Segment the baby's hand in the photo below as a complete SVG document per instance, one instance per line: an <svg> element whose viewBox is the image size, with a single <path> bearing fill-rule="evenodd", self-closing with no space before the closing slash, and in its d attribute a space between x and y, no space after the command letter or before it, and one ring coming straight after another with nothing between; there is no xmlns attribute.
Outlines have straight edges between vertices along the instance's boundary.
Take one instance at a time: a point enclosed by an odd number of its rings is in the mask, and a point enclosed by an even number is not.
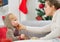
<svg viewBox="0 0 60 42"><path fill-rule="evenodd" d="M25 39L25 35L23 34L21 34L19 38L21 39L19 40L24 40Z"/></svg>
<svg viewBox="0 0 60 42"><path fill-rule="evenodd" d="M25 34L21 34L20 36L20 40L26 40L26 38Z"/></svg>

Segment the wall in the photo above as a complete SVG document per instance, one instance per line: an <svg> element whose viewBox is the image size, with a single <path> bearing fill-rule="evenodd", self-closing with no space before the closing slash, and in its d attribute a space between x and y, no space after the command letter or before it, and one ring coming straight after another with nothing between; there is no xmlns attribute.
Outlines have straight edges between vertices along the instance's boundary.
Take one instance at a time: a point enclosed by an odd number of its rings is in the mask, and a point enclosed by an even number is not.
<svg viewBox="0 0 60 42"><path fill-rule="evenodd" d="M18 7L19 9L19 2L20 4L19 0L9 0L8 2L9 6L8 4L9 10L9 12L14 13L17 17L20 21L19 17L20 19L20 13Z"/></svg>
<svg viewBox="0 0 60 42"><path fill-rule="evenodd" d="M35 9L37 8L38 4L38 0L27 0L27 2L28 14L25 15L24 13L18 10L19 6L20 5L22 0L9 0L9 12L11 12L15 14L16 14L17 18L18 16L19 21L31 20L35 20L35 18L37 14Z"/></svg>
<svg viewBox="0 0 60 42"><path fill-rule="evenodd" d="M38 0L28 0L27 5L28 9L27 20L35 20L36 14L37 16L36 9L38 4Z"/></svg>
<svg viewBox="0 0 60 42"><path fill-rule="evenodd" d="M20 21L24 21L27 20L26 15L22 12L20 10L20 18L19 16L20 20ZM21 4L22 0L20 0L19 4Z"/></svg>
<svg viewBox="0 0 60 42"><path fill-rule="evenodd" d="M8 5L5 5L7 6L0 7L0 25L4 25L3 24L2 16L6 15L8 11Z"/></svg>
<svg viewBox="0 0 60 42"><path fill-rule="evenodd" d="M0 8L0 22L3 26L3 22L1 17L4 15L9 14L7 13L12 13L16 15L19 21L20 19L19 20L20 16L20 13L18 9L20 1L19 3L19 0L8 0L8 5L1 7Z"/></svg>
<svg viewBox="0 0 60 42"><path fill-rule="evenodd" d="M21 21L28 20L35 20L35 18L37 14L35 9L38 7L38 0L27 0L27 4L28 14L24 15L25 14L20 11L21 19ZM21 0L20 0L20 4L21 2Z"/></svg>
<svg viewBox="0 0 60 42"><path fill-rule="evenodd" d="M3 22L1 18L2 15L7 15L5 14L12 12L10 13L14 13L17 17L19 21L30 20L35 20L35 18L37 14L36 15L36 10L35 10L37 7L37 3L38 5L37 0L27 0L27 2L28 14L27 15L23 15L25 14L20 11L19 12L19 8L18 10L20 4L22 0L8 0L8 5L4 6L5 7L0 7L0 23L3 24Z"/></svg>

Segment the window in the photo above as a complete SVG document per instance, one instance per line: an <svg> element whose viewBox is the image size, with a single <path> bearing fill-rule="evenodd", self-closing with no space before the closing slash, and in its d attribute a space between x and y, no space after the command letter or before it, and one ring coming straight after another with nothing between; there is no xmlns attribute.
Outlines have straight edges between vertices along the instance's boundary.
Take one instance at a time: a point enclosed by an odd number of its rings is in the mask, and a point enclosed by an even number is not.
<svg viewBox="0 0 60 42"><path fill-rule="evenodd" d="M0 0L0 6L4 6L8 4L8 0Z"/></svg>

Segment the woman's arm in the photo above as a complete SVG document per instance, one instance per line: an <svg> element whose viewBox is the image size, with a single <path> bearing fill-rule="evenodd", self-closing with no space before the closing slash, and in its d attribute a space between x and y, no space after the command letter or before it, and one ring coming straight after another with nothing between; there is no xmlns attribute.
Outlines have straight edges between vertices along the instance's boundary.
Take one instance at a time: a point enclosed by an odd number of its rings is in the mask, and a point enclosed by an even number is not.
<svg viewBox="0 0 60 42"><path fill-rule="evenodd" d="M50 33L44 37L40 38L41 39L46 40L50 39L57 38L60 36L60 27L56 27L58 28L54 30Z"/></svg>
<svg viewBox="0 0 60 42"><path fill-rule="evenodd" d="M46 33L51 31L50 24L42 27L32 27L26 26L26 30L36 33L37 33L41 34Z"/></svg>
<svg viewBox="0 0 60 42"><path fill-rule="evenodd" d="M50 24L42 27L36 27L26 26L21 24L19 25L23 28L20 29L24 29L31 32L41 34L46 33L51 31L50 25L52 24Z"/></svg>

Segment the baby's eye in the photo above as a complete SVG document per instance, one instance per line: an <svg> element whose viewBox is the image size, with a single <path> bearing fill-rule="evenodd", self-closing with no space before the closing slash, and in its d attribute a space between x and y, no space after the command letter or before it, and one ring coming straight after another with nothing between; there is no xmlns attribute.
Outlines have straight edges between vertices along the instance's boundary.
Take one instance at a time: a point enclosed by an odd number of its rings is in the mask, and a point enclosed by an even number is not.
<svg viewBox="0 0 60 42"><path fill-rule="evenodd" d="M13 20L16 21L16 20L17 19Z"/></svg>

